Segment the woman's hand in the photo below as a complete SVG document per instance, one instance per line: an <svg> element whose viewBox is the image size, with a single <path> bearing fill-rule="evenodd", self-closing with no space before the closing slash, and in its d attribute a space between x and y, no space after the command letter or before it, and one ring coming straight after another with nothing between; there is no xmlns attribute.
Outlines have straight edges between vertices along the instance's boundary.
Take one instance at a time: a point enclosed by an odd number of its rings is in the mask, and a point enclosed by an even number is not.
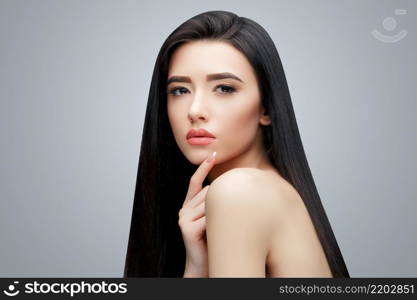
<svg viewBox="0 0 417 300"><path fill-rule="evenodd" d="M206 228L205 207L205 201L207 192L209 186L202 188L203 181L213 166L215 161L215 157L216 151L205 160L202 162L193 175L190 180L188 191L182 207L179 212L179 218L178 223L181 230L186 250L186 263L184 277L208 277L208 258L207 243L205 233Z"/></svg>

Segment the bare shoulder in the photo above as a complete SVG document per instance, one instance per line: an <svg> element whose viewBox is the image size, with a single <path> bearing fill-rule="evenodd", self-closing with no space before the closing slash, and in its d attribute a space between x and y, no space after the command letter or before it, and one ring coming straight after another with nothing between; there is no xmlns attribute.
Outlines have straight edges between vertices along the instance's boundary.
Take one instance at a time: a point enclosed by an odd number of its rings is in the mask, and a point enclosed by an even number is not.
<svg viewBox="0 0 417 300"><path fill-rule="evenodd" d="M331 272L310 216L299 193L291 184L276 173L249 168L236 168L224 173L211 183L206 198L207 236L209 256L209 269L212 276L228 275L232 276L277 277L331 277Z"/></svg>
<svg viewBox="0 0 417 300"><path fill-rule="evenodd" d="M285 180L275 172L261 170L253 168L235 168L226 172L214 180L210 185L206 202L212 202L214 206L218 202L237 202L237 204L261 207L265 207L273 210L270 212L275 213L279 210L286 209L288 205L299 205L300 198L298 192L294 189L292 185Z"/></svg>
<svg viewBox="0 0 417 300"><path fill-rule="evenodd" d="M271 172L250 168L235 168L221 175L211 183L206 196L205 211L207 227L206 231L208 246L210 277L224 276L241 277L265 277L265 266L268 254L281 219L281 215L294 200L290 185Z"/></svg>
<svg viewBox="0 0 417 300"><path fill-rule="evenodd" d="M229 211L228 219L232 218L236 220L235 224L239 225L239 220L246 221L250 218L253 229L266 233L264 238L269 241L275 237L277 233L277 228L283 227L283 222L288 222L288 215L299 215L305 213L305 207L302 199L296 189L276 172L266 171L253 168L236 168L226 172L214 180L211 184L207 193L206 200L206 215L208 219L214 213L219 214L218 211L225 210Z"/></svg>

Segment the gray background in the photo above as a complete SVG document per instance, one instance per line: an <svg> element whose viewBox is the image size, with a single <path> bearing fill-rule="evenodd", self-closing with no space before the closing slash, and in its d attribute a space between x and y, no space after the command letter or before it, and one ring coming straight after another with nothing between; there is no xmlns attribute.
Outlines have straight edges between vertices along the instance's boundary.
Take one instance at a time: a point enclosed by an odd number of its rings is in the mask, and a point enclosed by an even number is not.
<svg viewBox="0 0 417 300"><path fill-rule="evenodd" d="M197 14L209 10L228 10L257 21L267 30L275 42L283 63L305 149L316 184L352 277L417 277L416 190L417 167L416 120L417 5L414 1L254 1L147 1L8 1L0 0L0 163L0 277L122 277L130 223L142 129L151 76L157 54L164 40L180 23ZM405 28L409 35L395 43L383 43L369 33L374 29L392 36ZM397 28L391 32L384 29L382 22L387 16L397 19ZM393 11L398 8L406 9L408 14L396 16Z"/></svg>

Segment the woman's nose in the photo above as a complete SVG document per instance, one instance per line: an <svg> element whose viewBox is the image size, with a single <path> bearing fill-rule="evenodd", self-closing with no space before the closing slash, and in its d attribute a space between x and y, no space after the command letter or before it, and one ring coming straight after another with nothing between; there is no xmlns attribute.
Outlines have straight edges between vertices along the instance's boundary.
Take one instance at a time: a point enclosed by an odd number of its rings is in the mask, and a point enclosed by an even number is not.
<svg viewBox="0 0 417 300"><path fill-rule="evenodd" d="M192 102L189 108L188 116L191 121L195 121L201 119L207 120L208 115L207 114L207 107L206 107L204 102L203 95L199 95L195 94L195 96L192 100Z"/></svg>

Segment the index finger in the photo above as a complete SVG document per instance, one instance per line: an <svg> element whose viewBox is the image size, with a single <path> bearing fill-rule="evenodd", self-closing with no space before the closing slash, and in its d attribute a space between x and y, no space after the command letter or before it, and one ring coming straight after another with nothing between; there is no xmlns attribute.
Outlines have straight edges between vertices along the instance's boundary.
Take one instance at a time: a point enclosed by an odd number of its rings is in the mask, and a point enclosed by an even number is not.
<svg viewBox="0 0 417 300"><path fill-rule="evenodd" d="M202 188L202 184L205 178L213 166L215 161L216 152L213 152L207 159L203 161L194 173L190 179L190 181L188 191L185 199L184 204L186 203L198 193Z"/></svg>

